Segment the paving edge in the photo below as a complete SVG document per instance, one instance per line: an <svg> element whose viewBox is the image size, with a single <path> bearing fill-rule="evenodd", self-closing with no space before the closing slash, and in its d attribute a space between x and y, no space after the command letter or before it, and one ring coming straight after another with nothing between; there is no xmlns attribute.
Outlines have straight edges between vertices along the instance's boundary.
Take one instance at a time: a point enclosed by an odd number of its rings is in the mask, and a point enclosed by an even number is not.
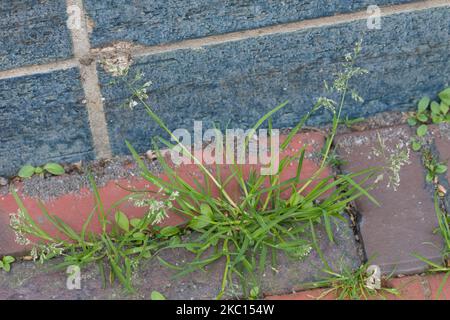
<svg viewBox="0 0 450 320"><path fill-rule="evenodd" d="M397 296L390 294L386 294L383 296L372 298L369 300L377 300L381 299L392 300L450 300L450 280L449 278L443 287L441 292L438 296L440 286L444 283L445 273L436 273L438 274L419 275L415 275L389 279L386 284L388 288L393 288L398 289L401 295ZM267 300L318 300L319 298L322 300L336 300L336 295L332 293L325 295L329 288L324 288L320 289L315 289L292 293L290 294L266 297Z"/></svg>

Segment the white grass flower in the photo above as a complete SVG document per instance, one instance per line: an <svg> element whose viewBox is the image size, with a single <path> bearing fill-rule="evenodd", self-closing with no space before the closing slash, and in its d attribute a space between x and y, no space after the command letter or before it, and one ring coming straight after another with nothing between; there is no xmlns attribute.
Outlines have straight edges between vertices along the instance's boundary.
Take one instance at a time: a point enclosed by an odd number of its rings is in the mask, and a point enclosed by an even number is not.
<svg viewBox="0 0 450 320"><path fill-rule="evenodd" d="M31 242L26 236L26 230L32 227L30 223L28 223L26 217L23 212L19 209L16 213L12 213L8 216L10 216L10 226L13 230L15 234L15 241L17 244L25 246L31 244Z"/></svg>
<svg viewBox="0 0 450 320"><path fill-rule="evenodd" d="M401 177L400 176L400 172L403 167L411 163L410 158L410 149L402 143L397 144L393 150L389 150L386 145L385 140L378 133L378 147L373 149L373 153L376 157L380 157L385 161L384 170L388 178L387 188L391 188L395 191L397 191L400 184ZM377 179L377 182L383 179Z"/></svg>
<svg viewBox="0 0 450 320"><path fill-rule="evenodd" d="M179 191L173 191L168 198L161 200L151 198L131 199L133 203L136 207L148 207L148 210L146 214L147 218L152 221L152 225L161 223L163 221L168 217L168 211L174 207L172 202L177 199L179 195Z"/></svg>

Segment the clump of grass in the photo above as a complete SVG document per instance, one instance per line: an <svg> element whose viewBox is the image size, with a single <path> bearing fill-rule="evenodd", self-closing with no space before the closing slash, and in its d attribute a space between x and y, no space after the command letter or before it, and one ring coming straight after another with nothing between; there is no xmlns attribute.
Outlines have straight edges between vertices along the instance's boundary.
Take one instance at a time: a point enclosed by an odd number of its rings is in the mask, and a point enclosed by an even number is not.
<svg viewBox="0 0 450 320"><path fill-rule="evenodd" d="M334 295L339 300L366 300L376 298L385 299L385 294L399 295L400 293L397 289L387 287L385 284L389 277L376 279L371 278L375 276L371 267L370 260L355 270L352 270L345 266L343 266L341 272L337 272L330 269L326 269L323 271L331 276L331 277L320 282L314 283L314 287L329 287L329 289L325 289L316 299L322 299L329 295ZM379 282L378 285L371 285L375 282Z"/></svg>
<svg viewBox="0 0 450 320"><path fill-rule="evenodd" d="M225 261L222 279L222 286L217 298L221 298L225 294L227 287L233 285L235 281L240 281L244 294L248 296L248 288L258 286L258 275L264 273L268 259L275 270L277 253L283 253L294 259L304 259L315 246L314 228L319 224L324 226L330 241L333 241L333 219L343 219L348 204L363 195L376 202L361 185L371 177L375 169L369 169L357 173L319 178L328 164L332 145L349 89L348 82L353 76L366 73L353 65L360 49L358 46L352 54L345 56L344 71L337 76L331 88L327 86L329 90L339 95L339 104L327 97L321 97L306 116L295 127L281 146L281 152L287 147L294 136L302 127L311 114L322 109L330 110L333 115L332 131L325 144L323 151L323 157L319 169L310 177L302 178L302 169L306 148L302 148L297 154L283 158L273 176L262 176L253 171L245 178L242 166L231 165L232 174L226 179L222 180L220 174L220 167L216 168L216 175L209 171L187 148L182 145L147 103L140 95L141 90L135 90L133 98L142 103L150 117L164 129L169 135L197 165L203 174L204 181L210 182L220 191L218 196L213 195L209 186L204 187L198 182L193 186L183 179L168 165L155 144L155 150L167 176L168 181L162 179L148 170L131 144L127 142L129 148L142 170L142 176L150 182L168 193L179 192L175 212L189 220L185 227L196 232L197 238L179 243L166 245L160 250L177 249L184 249L194 253L194 258L183 266L172 265L160 258L161 263L178 271L177 276L184 276L221 259ZM275 113L288 103L283 103L261 118L246 137L246 146L256 130ZM226 188L231 181L237 182L241 193L240 199L234 199L227 193ZM281 174L290 164L295 164L297 169L295 177L281 182ZM282 194L288 190L292 193L289 197L283 199ZM360 100L356 92L351 91L353 98ZM355 182L356 178L363 178L360 182Z"/></svg>
<svg viewBox="0 0 450 320"><path fill-rule="evenodd" d="M345 56L342 73L337 74L332 86L326 86L329 92L339 98L339 103L328 97L320 97L311 109L299 122L281 145L281 151L286 149L296 133L300 131L311 115L318 111L330 111L333 117L331 132L325 143L322 160L317 171L311 177L303 177L302 171L306 150L306 145L294 155L283 158L274 170L275 175L265 176L252 171L246 176L241 165L234 164L230 166L231 174L223 179L218 165L214 172L205 167L177 138L147 103L147 83L139 88L135 87L135 80L124 83L133 93L127 104L134 107L141 102L148 114L175 142L183 151L184 155L190 157L203 174L204 185L196 180L193 186L177 174L175 170L168 164L158 148L158 143L174 146L162 138L154 141L155 153L168 179L164 179L150 171L128 141L127 145L142 170L142 177L160 189L157 196L149 191L130 195L139 198L135 204L149 208L149 213L140 220L130 220L114 206L106 211L91 177L91 182L96 200L96 207L79 234L57 217L51 215L41 206L47 218L66 238L56 238L43 231L31 218L19 197L15 194L20 210L17 217L20 222L13 225L19 237L30 235L40 240L36 245L35 257L44 260L57 255L62 255L66 258L62 266L97 263L104 275L103 261L108 261L110 269L109 277L111 281L117 278L127 289L132 290L131 276L142 258L148 258L163 250L181 249L193 253L193 259L182 266L175 266L157 256L162 264L178 271L177 276L184 276L220 260L224 261L224 265L220 291L216 298L221 298L236 281L240 282L245 296L255 298L259 293L259 278L269 262L275 270L278 254L282 253L294 259L304 259L314 249L319 251L314 230L319 225L324 226L329 240L333 241L333 224L335 219L345 220L345 212L349 203L364 195L377 204L364 185L373 175L377 169L371 168L357 173L323 177L332 150L332 146L348 94L357 101L362 100L354 90L349 89L349 81L356 76L367 72L355 66L355 60L360 51L360 43L353 52ZM160 228L154 224L165 219L168 209L187 220L183 226ZM257 129L265 123L271 124L271 117L285 106L287 101L276 107L261 118L247 135L245 141L245 149ZM86 231L95 212L100 222L103 231L98 235ZM282 182L281 174L291 163L296 165L296 176ZM240 195L236 200L227 191L227 186L233 181L239 186ZM182 239L178 236L185 231L194 231L191 236ZM114 212L115 218L112 224L109 218ZM212 188L219 191L218 195L213 195ZM284 197L287 190L290 195Z"/></svg>

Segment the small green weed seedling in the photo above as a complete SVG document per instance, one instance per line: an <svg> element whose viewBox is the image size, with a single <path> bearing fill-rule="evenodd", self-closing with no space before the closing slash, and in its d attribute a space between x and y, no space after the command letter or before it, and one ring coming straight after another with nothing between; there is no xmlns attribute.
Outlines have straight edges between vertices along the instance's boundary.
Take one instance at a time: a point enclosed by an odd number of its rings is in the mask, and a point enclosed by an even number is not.
<svg viewBox="0 0 450 320"><path fill-rule="evenodd" d="M430 150L424 150L422 154L423 160L424 165L427 170L426 181L430 183L437 183L437 179L438 175L443 174L447 171L447 165L443 162L439 162L433 155Z"/></svg>
<svg viewBox="0 0 450 320"><path fill-rule="evenodd" d="M408 120L408 124L411 126L417 126L416 133L419 139L412 139L412 149L415 151L419 151L423 145L421 138L425 136L428 131L428 124L450 123L450 88L447 88L438 94L441 102L433 101L428 97L423 97L418 104L417 110Z"/></svg>
<svg viewBox="0 0 450 320"><path fill-rule="evenodd" d="M0 261L0 269L2 269L7 272L9 272L11 268L11 264L15 261L15 258L11 256L4 256Z"/></svg>
<svg viewBox="0 0 450 320"><path fill-rule="evenodd" d="M41 167L39 166L35 167L31 165L28 164L24 166L19 170L18 175L21 178L29 178L36 174L42 176L46 172L56 176L64 174L65 170L62 166L56 163L48 163Z"/></svg>
<svg viewBox="0 0 450 320"><path fill-rule="evenodd" d="M151 294L151 295L150 299L153 300L167 300L165 296L159 292L157 291L153 291Z"/></svg>

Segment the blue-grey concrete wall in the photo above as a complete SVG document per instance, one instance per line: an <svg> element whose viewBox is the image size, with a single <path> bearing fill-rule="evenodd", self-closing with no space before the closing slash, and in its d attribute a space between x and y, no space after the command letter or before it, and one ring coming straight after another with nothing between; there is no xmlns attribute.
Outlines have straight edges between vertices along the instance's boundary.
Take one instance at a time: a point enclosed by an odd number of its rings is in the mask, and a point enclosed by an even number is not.
<svg viewBox="0 0 450 320"><path fill-rule="evenodd" d="M86 0L85 4L87 11L95 23L95 28L91 35L91 40L94 46L99 46L120 40L132 41L147 45L152 45L225 33L239 31L285 23L363 10L369 6L375 4L380 6L416 2L412 0L314 0L310 1L300 0L186 0L144 0L136 1L122 0L108 1Z"/></svg>
<svg viewBox="0 0 450 320"><path fill-rule="evenodd" d="M383 111L412 109L422 95L432 96L450 82L450 3L443 0L414 1L398 0L269 1L251 0L196 1L126 0L97 1L93 0L19 0L0 2L0 176L13 176L19 167L27 163L40 164L50 161L66 161L89 160L106 154L98 149L99 141L112 155L128 153L123 141L128 138L141 152L151 147L150 138L161 132L139 106L131 110L122 106L129 93L121 84L110 84L114 77L105 70L103 62L116 63L131 60L130 75L141 69L145 74L145 81L152 80L149 102L172 129L183 127L192 130L193 121L218 122L227 127L249 127L268 110L288 99L291 103L273 119L276 127L291 127L322 92L323 80L329 80L342 61L343 55L351 50L356 40L363 39L363 50L359 60L361 66L369 70L369 74L353 83L366 101L358 105L349 100L344 112L352 117L371 115ZM368 30L366 7L377 4L383 13L380 30ZM66 7L80 6L81 30L67 24ZM311 125L326 122L329 116L324 112L311 118Z"/></svg>
<svg viewBox="0 0 450 320"><path fill-rule="evenodd" d="M66 26L67 17L65 0L37 1L39 0L4 0L0 2L0 70L4 70L32 64L41 64L71 57L72 55L72 47L70 33Z"/></svg>
<svg viewBox="0 0 450 320"><path fill-rule="evenodd" d="M26 163L31 163L37 165L51 161L75 161L81 159L93 159L94 155L86 108L82 103L84 96L80 81L80 75L76 68L67 70L8 79L0 81L0 113L1 121L0 144L0 172L4 175L12 175L16 173L17 167Z"/></svg>
<svg viewBox="0 0 450 320"><path fill-rule="evenodd" d="M193 120L213 121L233 127L249 128L262 116L283 101L290 100L289 105L273 118L275 127L293 127L301 116L309 110L322 92L324 80L330 80L343 61L343 56L352 49L358 39L364 39L363 50L359 60L361 66L369 70L369 74L361 77L353 85L366 101L362 104L349 99L344 111L352 117L371 115L382 111L410 109L422 94L435 95L450 79L450 11L441 8L384 17L381 30L367 30L366 21L359 21L282 34L278 34L209 46L201 50L185 49L137 58L131 69L130 76L140 70L154 82L150 95L150 101L155 110L171 128L193 128ZM156 133L163 134L152 120L147 117L141 105L128 112L120 105L131 93L121 85L107 86L113 78L99 68L103 95L106 99L105 108L113 151L117 153L126 152L125 139L133 142L142 151L149 147L149 137ZM323 123L330 117L322 112L312 117L311 124Z"/></svg>

